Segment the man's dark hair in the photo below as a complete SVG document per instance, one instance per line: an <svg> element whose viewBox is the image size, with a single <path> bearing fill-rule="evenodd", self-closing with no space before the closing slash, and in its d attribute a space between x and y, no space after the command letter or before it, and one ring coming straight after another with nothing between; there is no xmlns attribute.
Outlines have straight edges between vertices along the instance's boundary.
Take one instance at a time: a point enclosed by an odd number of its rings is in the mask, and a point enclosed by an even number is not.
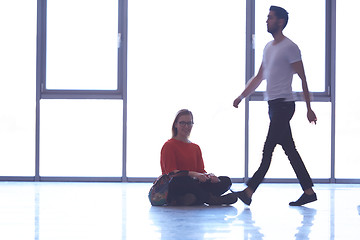
<svg viewBox="0 0 360 240"><path fill-rule="evenodd" d="M283 8L276 6L271 6L270 9L270 11L273 11L278 19L284 19L284 24L283 28L285 28L288 22L288 12Z"/></svg>

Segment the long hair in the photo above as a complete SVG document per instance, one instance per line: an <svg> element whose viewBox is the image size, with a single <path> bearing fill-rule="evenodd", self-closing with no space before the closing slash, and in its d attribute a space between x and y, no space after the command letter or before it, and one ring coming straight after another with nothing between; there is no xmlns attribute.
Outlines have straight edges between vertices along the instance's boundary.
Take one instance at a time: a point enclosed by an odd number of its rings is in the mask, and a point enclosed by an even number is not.
<svg viewBox="0 0 360 240"><path fill-rule="evenodd" d="M187 109L181 109L181 110L177 112L176 116L172 125L172 138L176 137L177 135L177 127L176 129L175 125L180 117L184 115L190 115L193 122L193 115L191 111Z"/></svg>

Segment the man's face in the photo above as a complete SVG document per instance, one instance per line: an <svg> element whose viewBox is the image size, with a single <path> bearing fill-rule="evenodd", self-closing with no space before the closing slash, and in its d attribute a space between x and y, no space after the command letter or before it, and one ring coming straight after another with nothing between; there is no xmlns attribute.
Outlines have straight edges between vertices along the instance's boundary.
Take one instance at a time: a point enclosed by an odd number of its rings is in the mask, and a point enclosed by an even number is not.
<svg viewBox="0 0 360 240"><path fill-rule="evenodd" d="M279 20L273 11L270 11L268 15L267 22L266 20L267 26L267 31L272 34L276 33L277 32L282 30L282 22L280 18Z"/></svg>

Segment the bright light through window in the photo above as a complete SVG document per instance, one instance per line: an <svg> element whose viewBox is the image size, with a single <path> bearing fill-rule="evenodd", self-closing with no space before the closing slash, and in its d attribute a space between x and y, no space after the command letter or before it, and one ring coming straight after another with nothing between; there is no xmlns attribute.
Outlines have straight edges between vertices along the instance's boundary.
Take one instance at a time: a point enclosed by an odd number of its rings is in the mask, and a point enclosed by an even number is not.
<svg viewBox="0 0 360 240"><path fill-rule="evenodd" d="M35 96L36 92L36 0L20 0L18 1L0 1L0 26L1 30L0 45L0 142L0 176L34 176L35 172L35 106L36 100Z"/></svg>
<svg viewBox="0 0 360 240"><path fill-rule="evenodd" d="M128 72L128 141L127 174L131 177L153 177L160 174L160 151L162 146L171 136L171 126L177 111L183 108L188 108L193 112L195 124L190 139L201 147L205 164L206 170L219 175L230 175L234 177L243 177L244 157L243 147L244 126L243 122L244 116L243 108L238 109L232 108L232 102L239 93L245 82L245 1L233 0L229 1L205 0L158 0L152 1L143 0L139 1L129 1Z"/></svg>
<svg viewBox="0 0 360 240"><path fill-rule="evenodd" d="M256 0L255 41L255 59L256 63L255 71L257 72L260 66L262 59L263 50L267 42L273 40L272 36L267 31L266 22L269 11L271 5L279 6L285 8L289 13L289 21L283 32L285 36L289 37L294 42L298 45L301 51L302 57L310 91L315 92L325 92L325 2L323 1L304 0L300 1L274 0L270 2L266 0ZM294 75L293 84L293 91L302 91L301 82L300 78L296 75ZM265 91L266 86L265 80L258 90Z"/></svg>
<svg viewBox="0 0 360 240"><path fill-rule="evenodd" d="M358 12L360 5L359 1L352 1L347 0L343 1L337 1L337 50L336 55L337 59L336 64L336 152L336 167L335 176L338 178L360 178L360 154L358 150L360 130L359 119L360 119L359 96L360 83L358 79L358 57L360 53L360 47L358 41L360 34L357 29L351 27L353 23L359 23Z"/></svg>
<svg viewBox="0 0 360 240"><path fill-rule="evenodd" d="M69 89L92 90L117 90L117 56L118 20L118 0L47 0L47 70L46 89Z"/></svg>

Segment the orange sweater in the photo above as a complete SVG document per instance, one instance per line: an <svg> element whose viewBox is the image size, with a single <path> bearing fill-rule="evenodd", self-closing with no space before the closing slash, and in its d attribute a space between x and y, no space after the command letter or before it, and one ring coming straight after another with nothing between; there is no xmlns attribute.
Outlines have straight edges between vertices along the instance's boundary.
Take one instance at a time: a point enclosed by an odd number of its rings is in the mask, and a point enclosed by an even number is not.
<svg viewBox="0 0 360 240"><path fill-rule="evenodd" d="M160 162L161 166L162 174L167 174L175 170L185 170L198 172L205 173L201 150L197 144L191 143L186 143L172 138L165 143L162 148L161 153L161 160Z"/></svg>

